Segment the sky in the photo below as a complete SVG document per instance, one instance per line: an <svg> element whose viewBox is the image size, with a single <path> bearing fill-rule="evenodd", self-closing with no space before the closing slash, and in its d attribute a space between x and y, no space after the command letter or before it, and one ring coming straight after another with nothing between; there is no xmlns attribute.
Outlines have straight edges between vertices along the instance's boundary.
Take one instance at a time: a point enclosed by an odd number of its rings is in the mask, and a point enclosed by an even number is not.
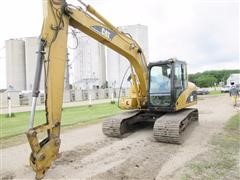
<svg viewBox="0 0 240 180"><path fill-rule="evenodd" d="M114 25L119 26L137 24L148 25L149 47L149 62L164 60L173 57L188 62L188 72L193 73L216 69L236 69L240 67L239 56L239 10L240 4L239 0L150 0L146 1L136 0L83 0L86 4L90 4ZM43 16L42 13L42 0L9 0L1 2L0 13L1 20L0 47L0 88L4 88L6 83L5 56L4 41L13 38L19 38L35 36L39 36L41 29ZM76 5L80 4L75 0L67 0L67 2Z"/></svg>

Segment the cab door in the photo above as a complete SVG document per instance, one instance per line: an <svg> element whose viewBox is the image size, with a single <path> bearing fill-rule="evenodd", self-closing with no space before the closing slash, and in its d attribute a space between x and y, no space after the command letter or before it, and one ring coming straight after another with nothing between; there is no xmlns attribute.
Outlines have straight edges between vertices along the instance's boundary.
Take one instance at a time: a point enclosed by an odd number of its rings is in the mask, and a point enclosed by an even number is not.
<svg viewBox="0 0 240 180"><path fill-rule="evenodd" d="M173 72L174 71L173 86L173 90L174 92L173 91L175 101L176 101L182 92L186 89L188 84L188 80L187 73L186 64L185 62L177 61L174 64L174 68Z"/></svg>
<svg viewBox="0 0 240 180"><path fill-rule="evenodd" d="M174 104L172 100L172 69L173 67L171 63L167 62L160 62L152 64L149 68L149 79L150 77L149 84L149 107L159 110L163 110L167 109L173 105Z"/></svg>

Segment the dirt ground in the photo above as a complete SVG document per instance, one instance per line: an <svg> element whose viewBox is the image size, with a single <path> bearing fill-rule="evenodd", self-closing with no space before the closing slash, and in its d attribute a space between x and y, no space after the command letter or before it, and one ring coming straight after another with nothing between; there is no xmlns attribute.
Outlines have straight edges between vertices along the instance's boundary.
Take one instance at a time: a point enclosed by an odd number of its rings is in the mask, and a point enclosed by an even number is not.
<svg viewBox="0 0 240 180"><path fill-rule="evenodd" d="M197 106L199 110L200 116L199 123L192 124L187 130L185 136L185 142L181 145L174 145L155 142L153 138L151 126L129 134L128 136L122 139L109 138L104 136L101 131L101 123L73 130L62 134L62 141L61 148L62 156L56 161L51 169L47 173L45 178L50 179L131 179L177 179L179 173L186 163L190 161L198 155L207 151L210 145L208 143L212 136L221 131L225 122L240 109L234 108L228 95L218 96L202 96ZM0 178L3 179L33 179L35 175L29 166L28 159L30 152L29 144L24 144L0 150L1 158L1 167Z"/></svg>

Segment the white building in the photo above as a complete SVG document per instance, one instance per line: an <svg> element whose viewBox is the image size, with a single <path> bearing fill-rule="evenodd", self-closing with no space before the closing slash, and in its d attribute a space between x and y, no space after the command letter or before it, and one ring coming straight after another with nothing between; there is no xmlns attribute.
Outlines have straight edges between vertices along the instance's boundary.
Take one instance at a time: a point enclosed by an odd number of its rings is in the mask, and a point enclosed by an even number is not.
<svg viewBox="0 0 240 180"><path fill-rule="evenodd" d="M119 88L124 75L130 64L129 63L127 59L114 51L108 48L107 49L107 79L109 87L118 88ZM139 25L132 25L119 27L120 30L131 35L134 40L136 40L142 49L145 54L147 61L149 56L148 51L148 30L147 26L137 24ZM129 87L130 83L126 81L130 73L130 70L129 70L123 83L123 87Z"/></svg>
<svg viewBox="0 0 240 180"><path fill-rule="evenodd" d="M91 89L95 87L99 87L99 88L105 84L106 80L106 72L105 53L105 49L103 45L90 37L78 31L77 36L78 40L78 44L77 48L73 51L73 68L74 76L73 74L74 83L73 81L74 86L78 89Z"/></svg>
<svg viewBox="0 0 240 180"><path fill-rule="evenodd" d="M26 89L26 80L25 61L25 43L23 40L17 39L12 39L5 41L6 53L6 64L7 84L7 88L9 89L21 91Z"/></svg>
<svg viewBox="0 0 240 180"><path fill-rule="evenodd" d="M240 85L240 74L231 74L227 80L227 85L230 85L232 81L233 82L234 82L235 85Z"/></svg>

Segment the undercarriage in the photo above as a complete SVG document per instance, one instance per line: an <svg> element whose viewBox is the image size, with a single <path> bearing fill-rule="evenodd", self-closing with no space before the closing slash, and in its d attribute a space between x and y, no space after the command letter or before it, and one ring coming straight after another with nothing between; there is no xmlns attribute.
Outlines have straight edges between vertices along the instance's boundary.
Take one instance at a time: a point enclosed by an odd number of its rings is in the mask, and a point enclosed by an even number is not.
<svg viewBox="0 0 240 180"><path fill-rule="evenodd" d="M131 130L131 126L138 123L145 122L154 122L153 131L153 135L156 141L175 144L182 144L182 134L188 125L193 121L198 121L198 110L193 108L187 108L176 112L171 112L165 113L159 112L137 111L133 111L127 112L105 120L103 123L102 129L104 134L110 137L118 137L118 138L122 137Z"/></svg>

